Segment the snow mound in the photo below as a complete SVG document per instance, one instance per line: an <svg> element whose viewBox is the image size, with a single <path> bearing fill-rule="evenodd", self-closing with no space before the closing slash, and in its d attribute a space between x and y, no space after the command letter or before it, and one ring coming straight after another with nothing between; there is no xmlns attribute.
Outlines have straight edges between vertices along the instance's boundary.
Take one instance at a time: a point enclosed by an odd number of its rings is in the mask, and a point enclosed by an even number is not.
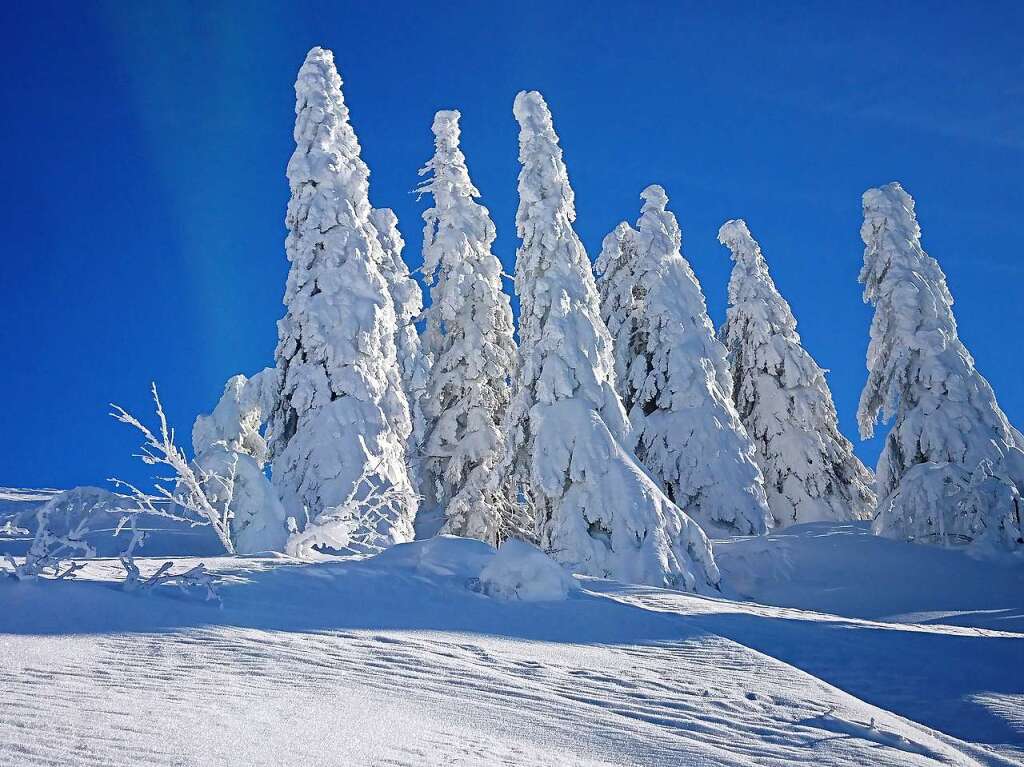
<svg viewBox="0 0 1024 767"><path fill-rule="evenodd" d="M369 560L373 566L385 569L410 570L420 575L437 576L457 576L465 578L477 578L496 551L492 547L478 540L446 535L440 535L433 538L392 546Z"/></svg>
<svg viewBox="0 0 1024 767"><path fill-rule="evenodd" d="M504 542L494 556L481 572L479 578L481 591L489 596L501 599L535 602L544 601L559 601L567 598L569 592L580 588L569 573L535 546L519 540L509 540Z"/></svg>

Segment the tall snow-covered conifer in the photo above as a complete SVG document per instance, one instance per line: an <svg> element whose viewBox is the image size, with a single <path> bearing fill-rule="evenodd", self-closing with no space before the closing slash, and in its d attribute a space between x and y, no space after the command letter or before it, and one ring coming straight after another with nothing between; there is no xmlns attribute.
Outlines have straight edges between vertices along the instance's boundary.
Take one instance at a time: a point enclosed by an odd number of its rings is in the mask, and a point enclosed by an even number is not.
<svg viewBox="0 0 1024 767"><path fill-rule="evenodd" d="M747 535L766 533L772 523L760 470L754 460L754 447L732 403L732 381L723 344L716 338L698 279L681 252L681 233L675 216L666 209L668 199L663 188L654 184L640 194L644 202L637 232L624 223L606 238L597 266L602 303L602 316L613 335L616 383L632 424L637 456L669 497L707 531Z"/></svg>
<svg viewBox="0 0 1024 767"><path fill-rule="evenodd" d="M700 527L675 506L643 471L631 451L628 420L614 386L611 339L600 315L599 299L589 260L574 229L574 197L547 105L538 92L522 92L515 98L514 113L520 125L520 201L516 226L522 243L517 254L515 282L520 301L520 362L513 399L506 418L508 447L502 468L536 515L540 545L576 572L694 590L714 589L720 579L709 542Z"/></svg>
<svg viewBox="0 0 1024 767"><path fill-rule="evenodd" d="M394 304L397 325L396 338L396 350L403 391L407 400L409 417L405 417L400 407L394 413L395 428L401 430L411 421L411 432L407 438L407 460L412 481L417 491L422 492L422 450L426 426L423 405L430 359L423 351L415 324L423 310L423 298L420 286L412 277L402 255L405 243L398 228L397 217L390 208L372 209L370 219L377 233L382 252L381 272L385 279Z"/></svg>
<svg viewBox="0 0 1024 767"><path fill-rule="evenodd" d="M719 241L730 249L735 264L729 284L727 320L720 333L729 352L737 411L756 447L756 458L763 472L769 505L779 526L812 521L862 519L870 517L875 502L871 474L853 453L852 445L839 431L837 414L823 371L803 347L788 303L778 292L759 247L743 220L732 220L720 227Z"/></svg>
<svg viewBox="0 0 1024 767"><path fill-rule="evenodd" d="M1024 548L1024 439L1005 417L988 382L976 371L973 358L959 338L952 308L953 300L938 262L923 251L912 197L897 183L868 190L863 196L864 223L860 232L866 247L860 281L864 286L864 299L875 306L867 357L868 379L861 397L858 418L862 437L872 436L877 419L894 420L877 468L877 488L881 500L873 528L877 534L925 542L980 543L1006 548Z"/></svg>
<svg viewBox="0 0 1024 767"><path fill-rule="evenodd" d="M516 360L512 313L508 296L501 291L501 265L490 249L497 233L486 208L476 201L480 194L470 180L465 158L459 146L459 111L439 111L434 118L435 155L419 173L428 177L418 190L433 197L434 205L424 213L424 275L432 286L424 342L433 359L424 402L429 426L425 447L425 503L444 510L443 532L496 543L501 532L500 505L493 502L493 475L505 444L500 428L510 397L510 386Z"/></svg>
<svg viewBox="0 0 1024 767"><path fill-rule="evenodd" d="M296 81L296 148L287 169L292 196L288 206L286 252L291 263L285 295L286 315L280 322L276 354L280 391L270 425L273 480L288 513L301 523L306 514L315 522L317 516L344 503L355 492L355 500L369 492L369 482L381 489L396 488L406 501L388 508L383 518L369 522L376 540L385 543L411 540L415 505L405 460L405 442L411 428L396 355L396 311L382 269L385 257L371 219L367 169L349 119L331 52L317 47L310 51Z"/></svg>

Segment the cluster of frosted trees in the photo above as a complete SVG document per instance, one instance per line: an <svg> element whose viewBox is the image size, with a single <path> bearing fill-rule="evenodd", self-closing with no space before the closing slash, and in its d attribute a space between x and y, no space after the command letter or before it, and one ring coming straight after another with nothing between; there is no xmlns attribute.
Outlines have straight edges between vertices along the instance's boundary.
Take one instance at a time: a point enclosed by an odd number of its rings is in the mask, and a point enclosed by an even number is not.
<svg viewBox="0 0 1024 767"><path fill-rule="evenodd" d="M863 466L842 434L824 372L802 345L791 309L774 284L761 250L743 220L728 221L718 235L734 259L726 324L716 334L697 278L682 252L681 231L662 186L645 188L637 224L621 223L605 239L595 269L574 229L574 195L551 114L539 92L521 92L514 101L521 163L514 286L520 305L517 339L500 263L492 251L496 231L459 146L459 112L439 111L433 122L434 150L418 191L433 202L424 217L423 274L431 294L428 309L401 256L404 245L393 212L370 204L368 180L331 52L314 47L296 81L296 148L287 168L292 196L287 211L289 273L274 367L251 380L232 379L216 412L196 425L196 460L215 467L240 454L247 509L235 510L238 551L285 546L287 518L293 540L324 549L380 547L442 532L498 543L510 537L531 540L575 572L700 591L716 589L719 578L708 535L760 535L798 522L873 518L877 533L923 541L991 541L1012 548L1022 545L1021 494L1024 489L1024 438L1008 423L957 334L943 272L921 249L912 200L896 183L864 194L865 298L876 306L868 355L869 378L859 410L861 432L870 435L879 416L895 420L875 477Z"/></svg>

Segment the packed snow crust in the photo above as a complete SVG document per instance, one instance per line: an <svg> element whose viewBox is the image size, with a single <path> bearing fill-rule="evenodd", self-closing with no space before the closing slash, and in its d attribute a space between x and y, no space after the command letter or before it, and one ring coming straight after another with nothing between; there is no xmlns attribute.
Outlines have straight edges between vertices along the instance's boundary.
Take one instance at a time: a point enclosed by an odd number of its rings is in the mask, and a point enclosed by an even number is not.
<svg viewBox="0 0 1024 767"><path fill-rule="evenodd" d="M844 767L851 765L1012 765L1024 758L1023 586L1020 571L971 559L962 552L917 546L871 536L865 524L794 525L779 535L719 541L723 570L766 605L579 577L569 599L533 602L486 595L487 573L518 569L540 552L501 554L480 541L445 536L392 547L379 556L310 564L282 557L204 559L218 578L223 607L166 587L144 595L120 590L118 562L93 559L75 582L0 580L0 765L169 765L391 764L402 765L730 765ZM873 589L889 584L874 611L857 578ZM138 560L145 574L164 560Z"/></svg>

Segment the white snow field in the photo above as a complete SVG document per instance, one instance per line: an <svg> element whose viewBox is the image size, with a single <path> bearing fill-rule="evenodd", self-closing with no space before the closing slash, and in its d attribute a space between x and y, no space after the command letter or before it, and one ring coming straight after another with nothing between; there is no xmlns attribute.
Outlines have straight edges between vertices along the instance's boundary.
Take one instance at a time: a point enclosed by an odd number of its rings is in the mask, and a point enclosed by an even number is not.
<svg viewBox="0 0 1024 767"><path fill-rule="evenodd" d="M972 560L962 553L872 537L866 522L795 525L776 535L715 542L724 582L765 604L582 578L564 589L547 560L521 544L498 556L481 541L444 537L396 546L375 558L303 563L280 556L203 559L219 577L222 606L166 585L147 594L122 592L117 560L92 560L77 581L0 579L0 765L829 765L1020 764L1024 756L1024 568ZM138 560L145 574L165 560ZM200 560L180 558L176 570Z"/></svg>

